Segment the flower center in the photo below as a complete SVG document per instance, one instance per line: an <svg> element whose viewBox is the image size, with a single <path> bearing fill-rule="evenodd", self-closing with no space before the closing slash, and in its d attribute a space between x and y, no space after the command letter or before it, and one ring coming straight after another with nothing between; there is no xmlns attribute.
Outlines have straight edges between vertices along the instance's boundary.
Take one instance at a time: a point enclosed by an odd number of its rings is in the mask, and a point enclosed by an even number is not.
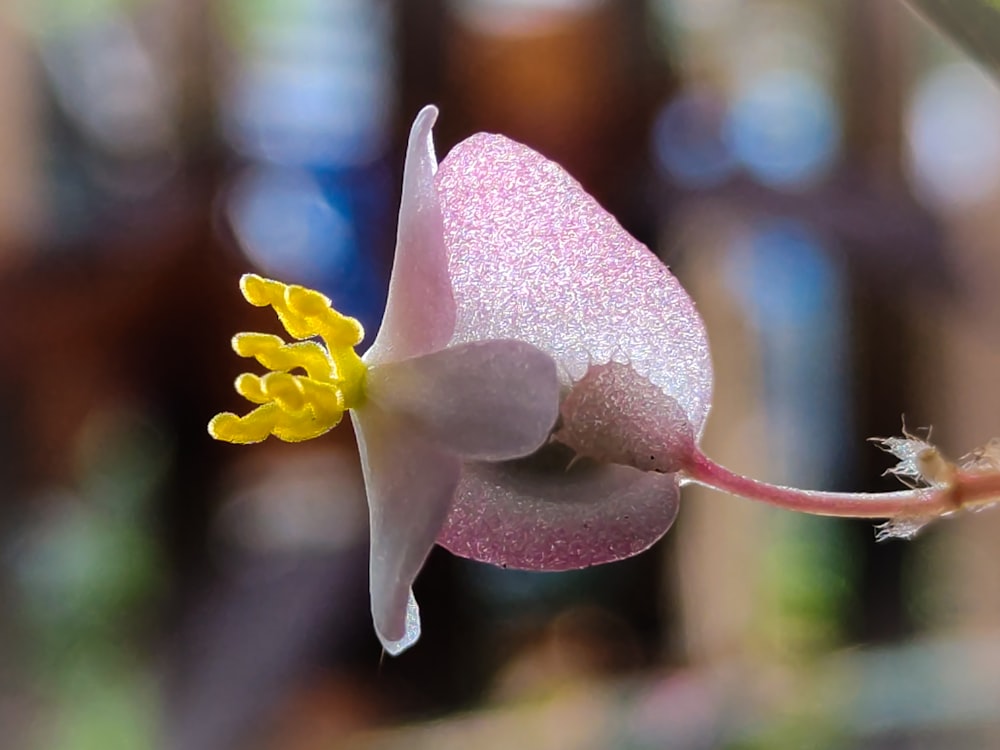
<svg viewBox="0 0 1000 750"><path fill-rule="evenodd" d="M365 337L360 322L332 309L330 299L318 292L298 285L289 285L246 273L239 282L243 296L252 306L272 306L287 334L300 341L288 343L278 336L260 333L237 333L231 344L238 355L255 359L270 371L262 376L244 373L235 380L235 391L258 407L243 417L228 412L216 415L207 426L212 438L232 443L245 444L259 442L272 435L289 442L299 442L319 436L338 424L345 410L359 406L364 400L367 368L353 348ZM299 368L306 374L292 374ZM307 340L317 337L323 341Z"/></svg>

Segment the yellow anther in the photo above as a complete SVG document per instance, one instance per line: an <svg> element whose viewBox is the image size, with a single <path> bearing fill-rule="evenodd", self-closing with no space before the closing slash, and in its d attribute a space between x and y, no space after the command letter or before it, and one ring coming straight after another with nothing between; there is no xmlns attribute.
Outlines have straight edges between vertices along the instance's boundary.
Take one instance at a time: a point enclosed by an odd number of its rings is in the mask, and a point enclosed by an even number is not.
<svg viewBox="0 0 1000 750"><path fill-rule="evenodd" d="M322 318L333 312L330 307L329 300L322 294L304 287L292 285L286 288L284 292L284 298L289 307L301 316L308 317Z"/></svg>
<svg viewBox="0 0 1000 750"><path fill-rule="evenodd" d="M283 411L294 413L302 412L308 405L298 378L287 373L279 372L272 372L265 374L261 380L264 393L281 407Z"/></svg>
<svg viewBox="0 0 1000 750"><path fill-rule="evenodd" d="M286 345L280 337L270 334L244 332L236 334L232 340L232 348L240 357L256 357L258 353L273 350Z"/></svg>
<svg viewBox="0 0 1000 750"><path fill-rule="evenodd" d="M276 405L271 404L260 407L244 417L231 413L221 413L212 418L208 426L208 431L215 439L237 444L249 444L259 442L265 439L273 433L276 420L281 416L274 413L278 410Z"/></svg>
<svg viewBox="0 0 1000 750"><path fill-rule="evenodd" d="M276 371L289 371L296 368L303 368L309 377L329 382L335 378L333 362L327 350L315 341L306 341L287 344L278 336L256 333L239 333L234 336L232 343L234 351L242 357L253 358L269 370Z"/></svg>
<svg viewBox="0 0 1000 750"><path fill-rule="evenodd" d="M296 285L287 285L251 274L245 274L241 280L241 289L247 301L256 306L272 306L287 332L296 339L305 339L314 336L321 336L331 349L342 347L354 347L362 341L365 332L359 322L332 309L330 300L319 292Z"/></svg>
<svg viewBox="0 0 1000 750"><path fill-rule="evenodd" d="M353 348L364 338L363 329L357 321L332 309L328 298L316 291L247 274L241 280L241 291L251 305L273 307L286 331L296 339L321 338L325 346L314 340L287 343L278 336L259 333L240 333L233 337L232 347L239 356L255 359L270 371L261 377L244 372L235 382L236 392L259 407L242 417L229 413L218 414L209 424L209 433L217 439L240 444L258 442L271 435L287 441L296 442L319 436L338 424L347 408L359 405L363 401L367 368ZM305 375L295 374L294 370L304 371Z"/></svg>
<svg viewBox="0 0 1000 750"><path fill-rule="evenodd" d="M258 404L264 404L269 403L270 399L265 393L259 376L249 373L243 373L237 377L234 385L237 393L253 403Z"/></svg>
<svg viewBox="0 0 1000 750"><path fill-rule="evenodd" d="M244 297L249 303L255 306L270 306L271 301L283 295L284 285L276 281L265 279L255 274L244 274L240 280L240 287Z"/></svg>

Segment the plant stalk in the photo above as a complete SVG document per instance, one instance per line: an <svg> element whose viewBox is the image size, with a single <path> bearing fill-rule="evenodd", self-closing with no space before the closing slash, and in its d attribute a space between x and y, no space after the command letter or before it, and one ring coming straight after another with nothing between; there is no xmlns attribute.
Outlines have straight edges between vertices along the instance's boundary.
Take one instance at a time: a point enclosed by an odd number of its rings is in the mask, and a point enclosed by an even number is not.
<svg viewBox="0 0 1000 750"><path fill-rule="evenodd" d="M1000 472L970 472L957 470L948 483L893 492L867 493L854 493L805 490L762 482L730 471L696 449L682 471L687 478L702 485L747 499L761 502L789 510L823 516L858 518L936 517L949 514L963 508L1000 501Z"/></svg>

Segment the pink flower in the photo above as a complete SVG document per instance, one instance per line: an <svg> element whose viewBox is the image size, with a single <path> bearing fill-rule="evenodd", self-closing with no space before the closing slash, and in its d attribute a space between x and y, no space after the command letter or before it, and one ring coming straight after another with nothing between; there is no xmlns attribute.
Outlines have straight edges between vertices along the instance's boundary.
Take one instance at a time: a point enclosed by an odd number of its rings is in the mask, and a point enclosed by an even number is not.
<svg viewBox="0 0 1000 750"><path fill-rule="evenodd" d="M436 111L429 108L421 112L413 126L407 154L395 260L384 321L370 350L360 359L353 349L364 337L359 323L331 309L329 300L318 292L246 274L240 285L250 304L273 307L289 335L301 341L289 345L277 336L252 333L237 334L232 344L239 355L254 358L272 371L261 377L245 373L236 380L237 391L259 406L243 417L228 413L217 415L208 426L212 437L238 443L259 442L271 434L288 441L311 439L331 429L348 409L357 435L370 512L370 584L372 613L376 631L386 651L394 655L414 644L420 633L419 613L411 588L443 525L466 461L499 461L531 454L547 441L557 416L559 389L554 361L534 346L508 337L454 343L455 307L447 274L442 220L433 179L437 166L430 137Z"/></svg>
<svg viewBox="0 0 1000 750"><path fill-rule="evenodd" d="M564 392L557 441L529 459L501 463L467 462L439 542L455 554L513 568L552 570L576 568L622 559L645 550L668 530L678 511L678 470L695 448L710 407L712 374L708 342L702 323L687 293L657 257L633 238L561 167L528 148L499 135L477 134L456 146L443 161L435 178L456 315L451 344L510 337L535 345L556 359Z"/></svg>
<svg viewBox="0 0 1000 750"><path fill-rule="evenodd" d="M411 130L405 166L396 251L385 316L375 341L362 359L370 367L368 381L369 404L351 411L361 453L370 510L372 548L370 569L373 617L378 634L389 654L408 648L420 636L418 610L410 587L446 520L466 462L486 463L533 454L547 439L557 415L558 386L552 361L533 346L506 336L455 341L456 308L448 272L441 210L434 178L437 167L431 132L438 110L428 106L419 113Z"/></svg>
<svg viewBox="0 0 1000 750"><path fill-rule="evenodd" d="M688 296L659 260L632 238L558 165L504 137L479 134L457 146L438 169L431 132L438 111L428 106L417 115L408 142L395 258L384 320L372 346L361 359L352 350L363 336L358 323L335 312L318 292L246 275L243 292L251 304L272 306L294 339L323 338L288 345L273 335L237 334L233 348L274 370L260 378L247 374L237 380L237 390L259 406L247 416L218 415L208 429L217 439L253 443L271 434L293 442L323 434L350 409L360 449L371 520L370 586L374 626L387 652L397 654L420 637L419 615L411 586L435 540L459 555L504 566L541 570L576 568L621 559L646 549L669 529L678 509L678 470L693 453L709 407L711 372L705 332Z"/></svg>

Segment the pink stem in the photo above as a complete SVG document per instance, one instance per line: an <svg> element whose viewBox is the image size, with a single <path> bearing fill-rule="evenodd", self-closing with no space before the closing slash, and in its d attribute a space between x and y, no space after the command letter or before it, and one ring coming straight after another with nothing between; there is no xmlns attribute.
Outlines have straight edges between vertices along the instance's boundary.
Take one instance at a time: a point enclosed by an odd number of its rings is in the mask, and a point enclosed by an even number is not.
<svg viewBox="0 0 1000 750"><path fill-rule="evenodd" d="M1000 500L1000 473L979 473L957 472L952 482L947 485L884 493L848 493L805 490L770 484L739 475L716 463L696 449L682 472L691 480L709 487L748 499L762 502L790 510L818 515L857 518L891 518L899 516L935 516L954 511L964 506L992 500Z"/></svg>

